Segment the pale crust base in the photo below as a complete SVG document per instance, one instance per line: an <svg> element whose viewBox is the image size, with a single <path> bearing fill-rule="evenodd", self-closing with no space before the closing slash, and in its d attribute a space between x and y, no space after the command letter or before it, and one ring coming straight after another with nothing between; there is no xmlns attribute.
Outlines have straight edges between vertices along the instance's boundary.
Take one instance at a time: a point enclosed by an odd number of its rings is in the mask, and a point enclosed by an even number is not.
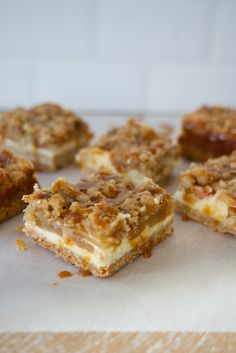
<svg viewBox="0 0 236 353"><path fill-rule="evenodd" d="M114 263L110 266L106 268L104 267L98 268L88 263L81 258L75 256L74 253L62 247L59 248L53 244L50 243L44 238L39 237L32 229L26 229L26 233L32 237L39 245L52 251L58 256L63 258L67 262L78 267L81 267L83 270L91 272L92 275L99 277L106 277L110 276L117 271L122 267L129 263L133 262L136 257L137 257L148 249L149 251L153 249L153 247L165 239L166 237L171 235L173 231L172 225L168 225L167 227L155 234L153 236L150 240L140 247L131 251L127 254L126 254L119 260Z"/></svg>
<svg viewBox="0 0 236 353"><path fill-rule="evenodd" d="M214 219L208 216L206 216L199 212L199 211L181 203L180 201L176 200L175 203L175 210L181 213L188 218L192 219L207 226L212 229L212 230L220 233L231 234L235 236L236 236L236 229L234 229L228 226L225 222L221 222Z"/></svg>

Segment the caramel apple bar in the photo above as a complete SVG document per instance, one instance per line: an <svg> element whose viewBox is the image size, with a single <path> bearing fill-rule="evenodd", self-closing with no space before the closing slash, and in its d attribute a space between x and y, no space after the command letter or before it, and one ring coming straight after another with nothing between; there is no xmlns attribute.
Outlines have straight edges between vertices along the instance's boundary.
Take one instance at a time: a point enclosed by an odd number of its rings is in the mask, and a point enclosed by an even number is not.
<svg viewBox="0 0 236 353"><path fill-rule="evenodd" d="M184 116L182 124L182 130L179 138L182 154L185 158L195 161L205 162L208 158L215 158L224 155L229 155L236 147L236 110L217 107L210 107L204 106L192 114Z"/></svg>
<svg viewBox="0 0 236 353"><path fill-rule="evenodd" d="M35 170L31 163L24 159L15 155L11 152L5 149L0 148L0 223L21 212L25 206L25 204L22 200L23 195L32 193L34 184L37 182L36 178L34 174Z"/></svg>
<svg viewBox="0 0 236 353"><path fill-rule="evenodd" d="M162 181L171 174L174 168L178 165L179 157L179 153L177 145L165 133L159 133L152 128L141 124L133 120L129 120L125 126L111 129L108 133L102 136L93 146L82 149L75 158L82 170L91 171L95 171L101 168L108 169L114 173L118 173L135 181L148 176L158 183Z"/></svg>
<svg viewBox="0 0 236 353"><path fill-rule="evenodd" d="M5 112L0 116L0 143L14 152L18 153L32 161L35 166L38 170L55 170L63 167L73 161L76 153L78 149L87 145L92 135L86 123L74 113L59 106L54 104L43 104L34 107L28 110L21 108L16 109L11 111Z"/></svg>
<svg viewBox="0 0 236 353"><path fill-rule="evenodd" d="M24 216L24 232L31 237L40 245L54 252L68 262L79 267L84 271L88 271L95 276L104 277L109 276L126 264L132 262L139 254L148 255L153 247L172 233L173 211L173 203L171 195L148 178L143 179L139 184L135 184L121 176L97 172L74 186L64 179L57 179L50 188L41 190L37 186L31 195L25 196L24 200L28 203Z"/></svg>
<svg viewBox="0 0 236 353"><path fill-rule="evenodd" d="M236 150L229 156L223 156L216 159L210 159L204 164L199 164L193 163L190 168L181 174L179 187L175 194L176 209L184 214L183 215L207 225L214 230L224 233L230 233L236 236Z"/></svg>

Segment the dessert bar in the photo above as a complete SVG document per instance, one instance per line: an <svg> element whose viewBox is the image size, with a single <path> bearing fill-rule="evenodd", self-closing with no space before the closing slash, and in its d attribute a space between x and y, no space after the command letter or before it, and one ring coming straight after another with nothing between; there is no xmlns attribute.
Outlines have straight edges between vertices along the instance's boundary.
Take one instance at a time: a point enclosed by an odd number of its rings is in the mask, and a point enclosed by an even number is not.
<svg viewBox="0 0 236 353"><path fill-rule="evenodd" d="M95 171L101 168L108 170L114 173L118 173L135 181L139 180L146 176L151 178L157 183L161 182L170 175L174 168L178 165L179 159L179 152L177 146L168 135L159 133L152 128L141 124L133 120L129 120L125 126L111 129L108 133L102 136L93 146L82 149L75 158L79 164L81 169L87 171Z"/></svg>
<svg viewBox="0 0 236 353"><path fill-rule="evenodd" d="M5 112L0 116L0 144L18 153L32 161L35 166L38 170L56 170L72 162L78 149L87 145L92 136L86 123L74 113L59 106L54 104L43 104L34 107L28 110L21 108L16 109L11 111Z"/></svg>
<svg viewBox="0 0 236 353"><path fill-rule="evenodd" d="M13 153L5 149L1 148L0 151L0 222L2 222L17 214L21 212L26 205L25 204L22 199L23 195L32 193L34 184L37 182L36 178L34 174L35 170L32 164L26 160L13 154Z"/></svg>
<svg viewBox="0 0 236 353"><path fill-rule="evenodd" d="M84 271L88 271L94 275L102 277L109 276L126 264L132 262L139 254L148 255L155 245L172 233L173 213L173 203L171 195L148 178L144 178L139 184L135 184L131 181L121 176L108 173L95 173L74 186L64 179L58 179L52 184L51 188L42 190L37 186L32 194L23 198L28 204L24 216L24 232L31 237L40 245L54 252L68 262L79 267Z"/></svg>
<svg viewBox="0 0 236 353"><path fill-rule="evenodd" d="M210 159L204 164L199 164L193 163L190 168L181 174L179 187L175 194L176 207L183 215L207 225L208 226L217 231L224 233L230 233L236 236L236 150L229 156L223 156L216 159Z"/></svg>
<svg viewBox="0 0 236 353"><path fill-rule="evenodd" d="M184 117L182 124L182 131L179 138L179 142L183 156L188 159L195 161L199 161L204 162L208 159L230 154L236 147L236 110L217 107L210 107L204 106L195 112Z"/></svg>

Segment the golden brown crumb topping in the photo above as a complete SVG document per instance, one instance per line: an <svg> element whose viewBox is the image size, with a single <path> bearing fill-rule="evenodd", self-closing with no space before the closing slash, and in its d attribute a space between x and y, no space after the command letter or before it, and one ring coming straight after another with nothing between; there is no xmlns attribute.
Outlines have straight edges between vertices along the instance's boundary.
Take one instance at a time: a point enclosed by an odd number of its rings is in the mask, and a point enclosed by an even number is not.
<svg viewBox="0 0 236 353"><path fill-rule="evenodd" d="M9 194L12 190L25 183L29 180L32 184L32 178L36 180L34 177L35 170L32 164L26 160L20 157L15 155L8 150L4 149L0 149L0 195L5 195L7 192L9 196Z"/></svg>
<svg viewBox="0 0 236 353"><path fill-rule="evenodd" d="M26 212L26 219L37 223L40 218L45 222L52 225L54 229L57 224L59 228L66 227L68 236L70 230L76 227L76 234L85 234L94 238L95 237L98 242L102 240L109 244L118 245L124 235L131 232L135 233L140 227L141 223L146 222L152 219L157 222L172 212L173 210L172 200L170 194L165 191L154 183L151 179L145 178L142 183L136 185L120 176L107 173L97 173L83 180L78 185L73 185L64 179L59 179L54 182L50 189L41 190L37 188L33 194L25 197L24 200L29 203Z"/></svg>
<svg viewBox="0 0 236 353"><path fill-rule="evenodd" d="M24 240L25 239L19 238L17 238L15 242L16 248L17 250L24 251L28 249L28 247Z"/></svg>
<svg viewBox="0 0 236 353"><path fill-rule="evenodd" d="M178 152L176 146L166 132L159 133L150 127L138 123L137 121L129 120L126 126L112 129L105 135L100 138L96 145L97 146L111 152L111 158L113 163L119 172L125 171L125 169L130 168L138 169L144 172L147 176L153 177L153 172L159 172L160 166L160 159L165 156L174 156L178 159Z"/></svg>
<svg viewBox="0 0 236 353"><path fill-rule="evenodd" d="M49 146L58 144L59 143L68 142L72 139L78 139L78 146L84 145L85 140L89 140L92 136L91 132L90 132L86 123L72 111L66 110L55 104L42 104L27 110L28 109L19 108L3 113L0 118L0 137L3 144L5 137L21 143L32 144L37 147ZM83 143L79 143L81 139Z"/></svg>
<svg viewBox="0 0 236 353"><path fill-rule="evenodd" d="M198 190L200 194L203 190L202 198L211 194L215 192L220 189L224 189L229 192L236 195L236 150L229 156L224 156L214 159L209 159L206 163L200 164L192 163L189 169L182 173L180 177L181 185L186 189L190 190L194 188Z"/></svg>
<svg viewBox="0 0 236 353"><path fill-rule="evenodd" d="M219 107L213 107L203 106L195 112L184 117L183 124L184 130L191 131L198 135L209 135L212 140L216 139L222 141L220 140L224 140L225 136L231 136L236 138L236 110Z"/></svg>

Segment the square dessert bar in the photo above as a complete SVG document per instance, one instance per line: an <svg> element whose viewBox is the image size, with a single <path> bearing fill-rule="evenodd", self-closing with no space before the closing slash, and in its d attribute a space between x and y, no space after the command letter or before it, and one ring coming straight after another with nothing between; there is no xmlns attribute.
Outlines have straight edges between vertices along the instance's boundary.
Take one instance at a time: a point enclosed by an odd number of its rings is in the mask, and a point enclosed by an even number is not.
<svg viewBox="0 0 236 353"><path fill-rule="evenodd" d="M90 147L81 150L76 157L76 160L79 164L82 170L94 171L103 168L130 178L135 181L145 177L151 177L156 183L162 181L171 174L172 170L178 165L179 157L179 153L177 145L165 134L159 133L152 128L141 124L133 120L129 120L125 126L118 128L113 128L100 138L97 143Z"/></svg>
<svg viewBox="0 0 236 353"><path fill-rule="evenodd" d="M184 117L182 124L182 131L179 138L179 141L183 156L188 159L198 161L204 162L208 159L230 154L236 147L236 110L217 107L208 107L204 106L195 112Z"/></svg>
<svg viewBox="0 0 236 353"><path fill-rule="evenodd" d="M34 184L37 182L36 178L34 174L35 170L33 166L26 160L15 155L11 152L5 149L0 148L0 222L2 222L17 214L21 212L26 205L22 200L23 195L32 193Z"/></svg>
<svg viewBox="0 0 236 353"><path fill-rule="evenodd" d="M37 186L31 195L25 196L24 200L28 203L24 216L24 231L40 245L51 250L68 262L90 272L95 276L105 277L109 276L126 264L132 262L139 254L148 255L155 245L172 233L173 211L173 202L170 194L158 186L150 179L146 177L141 183L136 184L120 176L107 173L96 173L76 185L72 185L64 179L58 179L52 184L51 188L40 190Z"/></svg>
<svg viewBox="0 0 236 353"><path fill-rule="evenodd" d="M223 156L216 159L210 159L204 164L197 164L193 163L180 177L180 184L178 189L175 194L176 209L186 216L205 224L215 230L224 233L230 233L236 236L236 150L229 156Z"/></svg>
<svg viewBox="0 0 236 353"><path fill-rule="evenodd" d="M18 153L32 161L38 170L55 170L65 166L74 160L75 155L79 148L87 145L92 135L86 123L79 118L76 114L57 105L51 104L43 104L34 107L28 110L21 108L6 112L0 116L0 144Z"/></svg>

